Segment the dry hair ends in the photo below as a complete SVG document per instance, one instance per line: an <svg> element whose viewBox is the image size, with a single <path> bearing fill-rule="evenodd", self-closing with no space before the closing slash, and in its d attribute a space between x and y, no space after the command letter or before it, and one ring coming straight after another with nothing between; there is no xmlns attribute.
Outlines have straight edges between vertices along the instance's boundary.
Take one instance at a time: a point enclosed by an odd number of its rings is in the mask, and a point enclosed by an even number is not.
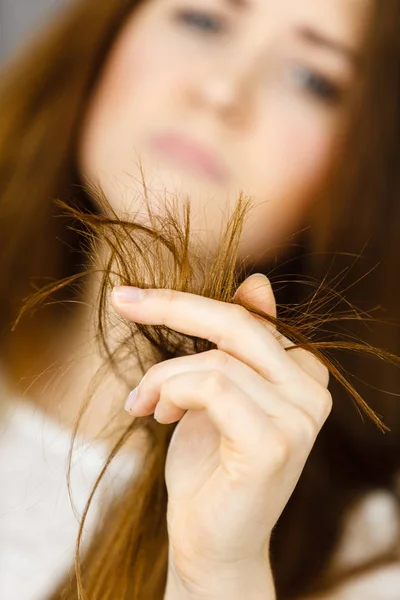
<svg viewBox="0 0 400 600"><path fill-rule="evenodd" d="M366 493L379 487L395 492L395 476L400 470L400 421L397 395L399 375L393 364L399 354L398 331L399 284L394 276L400 269L396 237L399 220L400 100L400 0L376 1L365 50L366 66L362 89L327 189L316 205L315 221L287 265L253 265L270 276L278 299L278 329L330 365L335 408L317 441L299 483L274 531L271 554L279 599L287 600L322 590L360 571L398 560L398 548L346 572L333 572L330 562L350 508ZM82 184L75 163L76 144L86 108L114 39L138 2L123 0L80 0L71 5L56 23L20 53L2 74L0 86L0 266L1 352L12 372L13 358L24 350L23 360L29 374L30 340L41 340L41 332L62 331L77 310L85 274L92 269L91 256L101 242L108 250L108 261L102 270L102 292L99 298L98 340L104 352L105 364L131 385L129 371L122 368L127 355L135 352L137 339L146 339L149 349L148 363L210 348L209 343L157 327L128 325L117 346L107 347L107 306L111 285L116 281L186 290L229 302L238 284L253 268L243 269L235 261L238 240L248 204L241 197L215 256L205 262L189 239L189 215L179 223L173 210L158 221L154 218L146 229L137 222L125 222L112 213L100 191ZM101 520L92 543L67 576L50 599L125 600L162 600L167 562L166 494L163 465L174 426L159 425L151 417L135 421L121 434L109 461L139 428L145 428L149 444L145 470ZM376 425L380 416L393 432L385 435ZM363 420L348 396L373 419ZM12 332L11 328L24 304L26 313ZM162 265L169 263L170 270L156 268L158 254ZM269 315L257 315L271 322Z"/></svg>
<svg viewBox="0 0 400 600"><path fill-rule="evenodd" d="M126 392L139 382L129 380L129 366L136 355L138 334L149 342L148 365L175 357L208 350L217 346L206 340L178 333L165 327L126 323L119 343L110 348L106 329L116 326L109 323L109 298L113 285L136 285L176 289L202 295L229 303L238 285L246 276L245 266L238 264L237 251L243 223L252 203L240 195L233 215L228 221L217 252L208 261L191 240L190 217L190 202L185 203L183 227L167 201L161 218L152 214L150 204L146 204L151 226L120 219L99 189L89 185L88 191L101 208L100 215L81 212L72 205L61 201L56 203L80 225L78 229L87 248L86 254L94 257L100 242L108 248L106 263L103 270L101 290L98 300L98 338L107 363L119 376L126 378ZM76 561L77 590L71 593L80 599L105 598L163 598L168 554L168 542L165 518L167 501L163 470L169 441L176 424L165 426L156 424L151 416L136 420L122 432L96 484L84 513L79 532ZM145 428L150 442L144 463L145 467L138 480L134 480L122 498L105 515L87 555L81 560L79 554L86 516L91 501L109 462L137 428ZM339 367L325 357L329 348L345 348L366 352L396 363L397 357L364 344L338 340L334 342L308 342L307 337L318 324L313 312L314 306L328 302L327 295L341 296L336 291L320 286L304 303L291 311L290 318L277 320L243 302L247 309L266 321L274 324L282 334L291 338L297 345L313 352L345 387L361 409L384 431L384 426L342 374ZM59 282L52 283L29 298L14 325L14 330L25 312L37 308L63 286L75 285L90 273L90 269ZM324 314L324 322L355 318L353 309L341 314ZM59 594L71 597L70 580ZM80 413L81 418L90 400L90 394ZM79 418L74 431L74 437L79 429ZM170 265L170 271L163 265Z"/></svg>

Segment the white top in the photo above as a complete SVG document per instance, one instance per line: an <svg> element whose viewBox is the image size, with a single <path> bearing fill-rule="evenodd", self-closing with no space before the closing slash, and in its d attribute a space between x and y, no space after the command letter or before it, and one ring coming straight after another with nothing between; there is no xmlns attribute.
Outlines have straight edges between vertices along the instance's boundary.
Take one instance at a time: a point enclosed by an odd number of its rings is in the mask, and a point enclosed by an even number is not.
<svg viewBox="0 0 400 600"><path fill-rule="evenodd" d="M71 436L71 432L31 403L21 398L5 398L3 393L0 399L1 410L0 421L0 600L43 600L54 589L73 564L79 521L92 488L110 452L100 443L76 442L71 472L71 489L77 515L73 511L68 493L66 472ZM125 456L121 450L109 466L88 513L83 539L84 549L95 529L96 517L134 474L142 467L143 461L131 451Z"/></svg>
<svg viewBox="0 0 400 600"><path fill-rule="evenodd" d="M0 600L43 600L55 587L72 565L78 528L78 519L73 512L67 490L66 469L71 434L36 406L20 398L6 398L3 392L0 402L3 414L0 418ZM357 507L349 521L345 537L335 560L347 564L378 554L400 534L395 501L387 492L381 491L370 495ZM73 499L80 516L92 487L109 453L99 442L77 444L74 456L71 478ZM400 600L400 565L380 570L367 576L329 596L330 600ZM99 509L120 490L129 477L142 468L142 460L131 453L118 455L112 463L89 512L84 537L84 548L93 530Z"/></svg>

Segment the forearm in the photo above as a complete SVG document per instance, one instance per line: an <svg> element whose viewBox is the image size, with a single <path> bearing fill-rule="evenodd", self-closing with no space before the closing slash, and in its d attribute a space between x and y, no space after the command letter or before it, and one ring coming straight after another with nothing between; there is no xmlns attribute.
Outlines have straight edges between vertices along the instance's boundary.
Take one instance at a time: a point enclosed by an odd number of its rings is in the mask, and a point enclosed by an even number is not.
<svg viewBox="0 0 400 600"><path fill-rule="evenodd" d="M207 569L201 574L197 572L183 579L181 575L178 575L173 567L169 567L167 585L164 600L228 600L244 600L276 600L276 596L272 573L268 563L262 561L252 563L236 569Z"/></svg>

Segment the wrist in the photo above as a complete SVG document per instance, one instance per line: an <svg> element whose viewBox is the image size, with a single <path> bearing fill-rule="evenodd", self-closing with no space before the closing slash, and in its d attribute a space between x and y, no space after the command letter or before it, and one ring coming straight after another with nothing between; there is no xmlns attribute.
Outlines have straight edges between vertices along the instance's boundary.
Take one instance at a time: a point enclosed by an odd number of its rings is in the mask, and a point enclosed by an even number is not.
<svg viewBox="0 0 400 600"><path fill-rule="evenodd" d="M184 575L176 569L173 563L169 565L166 591L163 600L227 600L244 600L276 600L275 588L270 563L264 559L236 563L236 565L204 564L200 566L197 562L187 569Z"/></svg>

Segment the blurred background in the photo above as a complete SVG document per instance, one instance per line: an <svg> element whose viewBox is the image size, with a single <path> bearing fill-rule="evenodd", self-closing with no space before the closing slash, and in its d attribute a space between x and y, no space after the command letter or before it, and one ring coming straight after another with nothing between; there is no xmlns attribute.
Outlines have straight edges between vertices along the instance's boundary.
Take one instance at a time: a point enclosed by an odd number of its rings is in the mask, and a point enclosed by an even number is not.
<svg viewBox="0 0 400 600"><path fill-rule="evenodd" d="M24 43L25 39L30 36L39 25L47 19L50 19L55 12L64 4L70 0L0 0L0 64L16 49L19 44Z"/></svg>

